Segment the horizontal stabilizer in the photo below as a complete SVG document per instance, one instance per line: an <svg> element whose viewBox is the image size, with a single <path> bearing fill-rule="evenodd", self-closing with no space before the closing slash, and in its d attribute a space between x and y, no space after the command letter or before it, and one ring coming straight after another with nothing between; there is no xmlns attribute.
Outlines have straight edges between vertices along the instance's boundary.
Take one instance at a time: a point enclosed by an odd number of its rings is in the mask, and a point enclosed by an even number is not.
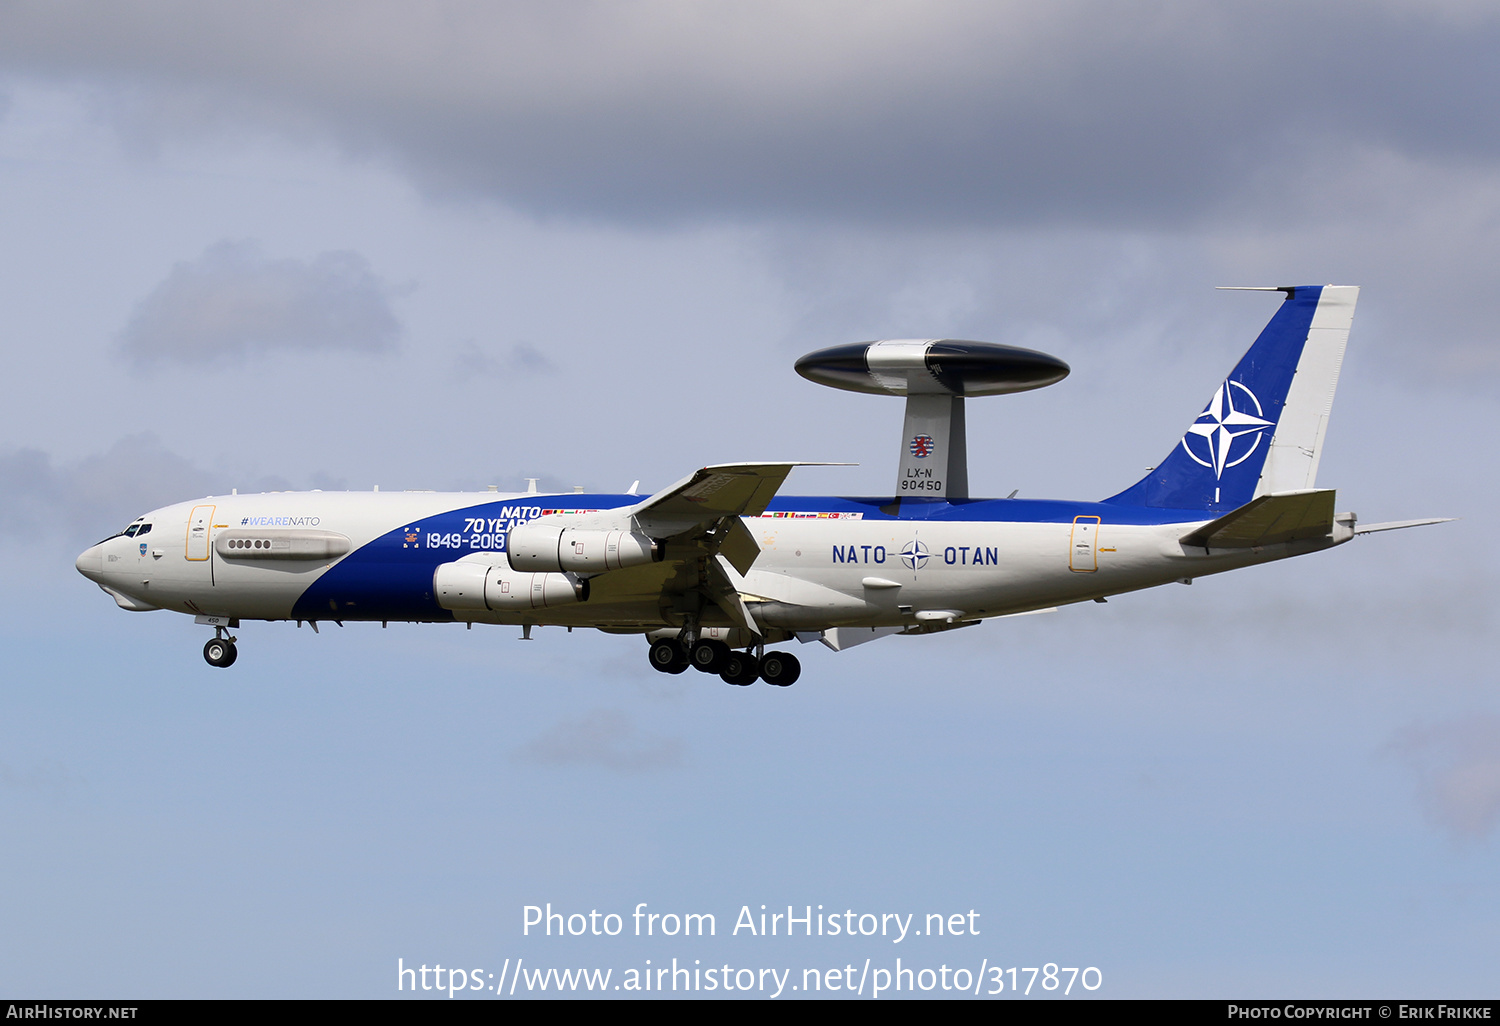
<svg viewBox="0 0 1500 1026"><path fill-rule="evenodd" d="M1331 489L1311 489L1263 495L1183 536L1180 541L1186 546L1212 548L1242 548L1326 536L1333 530L1335 491Z"/></svg>
<svg viewBox="0 0 1500 1026"><path fill-rule="evenodd" d="M1357 535L1429 525L1447 522L1452 522L1458 518L1430 518L1403 521L1378 523L1356 527L1353 532Z"/></svg>

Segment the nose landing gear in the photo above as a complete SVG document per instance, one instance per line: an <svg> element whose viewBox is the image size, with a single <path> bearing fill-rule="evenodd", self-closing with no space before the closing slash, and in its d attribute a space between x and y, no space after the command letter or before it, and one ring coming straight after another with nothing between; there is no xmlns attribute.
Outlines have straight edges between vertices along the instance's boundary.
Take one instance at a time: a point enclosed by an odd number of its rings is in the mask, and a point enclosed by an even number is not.
<svg viewBox="0 0 1500 1026"><path fill-rule="evenodd" d="M215 627L216 636L205 644L203 651L204 658L209 665L220 668L227 668L233 664L237 657L237 650L234 637L225 635L222 628Z"/></svg>

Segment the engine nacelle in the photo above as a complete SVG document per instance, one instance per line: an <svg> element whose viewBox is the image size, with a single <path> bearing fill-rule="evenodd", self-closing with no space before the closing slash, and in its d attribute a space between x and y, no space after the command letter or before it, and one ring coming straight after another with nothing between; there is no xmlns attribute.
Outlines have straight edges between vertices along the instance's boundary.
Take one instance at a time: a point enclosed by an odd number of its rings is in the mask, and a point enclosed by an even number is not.
<svg viewBox="0 0 1500 1026"><path fill-rule="evenodd" d="M664 556L665 542L644 535L620 530L598 530L569 528L532 522L514 528L507 539L507 553L511 568L518 571L596 573L660 561Z"/></svg>
<svg viewBox="0 0 1500 1026"><path fill-rule="evenodd" d="M472 562L454 562L440 565L434 574L434 594L439 606L454 611L476 610L507 611L536 609L576 603L588 599L589 583L562 573L538 573L516 572L503 565Z"/></svg>

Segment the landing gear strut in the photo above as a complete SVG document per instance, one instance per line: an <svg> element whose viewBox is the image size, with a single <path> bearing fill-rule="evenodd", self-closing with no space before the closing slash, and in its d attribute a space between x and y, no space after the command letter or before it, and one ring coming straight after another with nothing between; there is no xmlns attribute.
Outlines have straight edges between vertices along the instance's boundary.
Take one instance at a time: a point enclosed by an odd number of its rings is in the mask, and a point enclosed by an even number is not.
<svg viewBox="0 0 1500 1026"><path fill-rule="evenodd" d="M237 657L236 639L223 633L223 629L216 627L216 636L205 644L203 651L204 658L209 665L220 668L226 668L232 665Z"/></svg>

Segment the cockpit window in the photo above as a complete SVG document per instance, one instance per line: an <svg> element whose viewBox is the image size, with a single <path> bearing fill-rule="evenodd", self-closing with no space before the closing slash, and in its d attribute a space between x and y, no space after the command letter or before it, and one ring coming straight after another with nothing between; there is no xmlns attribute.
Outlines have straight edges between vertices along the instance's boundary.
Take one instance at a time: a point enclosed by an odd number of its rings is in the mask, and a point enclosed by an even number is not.
<svg viewBox="0 0 1500 1026"><path fill-rule="evenodd" d="M109 537L135 537L142 536L150 532L153 524L136 521L117 534Z"/></svg>
<svg viewBox="0 0 1500 1026"><path fill-rule="evenodd" d="M100 544L121 536L128 537L136 537L143 536L151 531L153 524L140 522L145 518L141 518L116 534L107 537L101 540Z"/></svg>

